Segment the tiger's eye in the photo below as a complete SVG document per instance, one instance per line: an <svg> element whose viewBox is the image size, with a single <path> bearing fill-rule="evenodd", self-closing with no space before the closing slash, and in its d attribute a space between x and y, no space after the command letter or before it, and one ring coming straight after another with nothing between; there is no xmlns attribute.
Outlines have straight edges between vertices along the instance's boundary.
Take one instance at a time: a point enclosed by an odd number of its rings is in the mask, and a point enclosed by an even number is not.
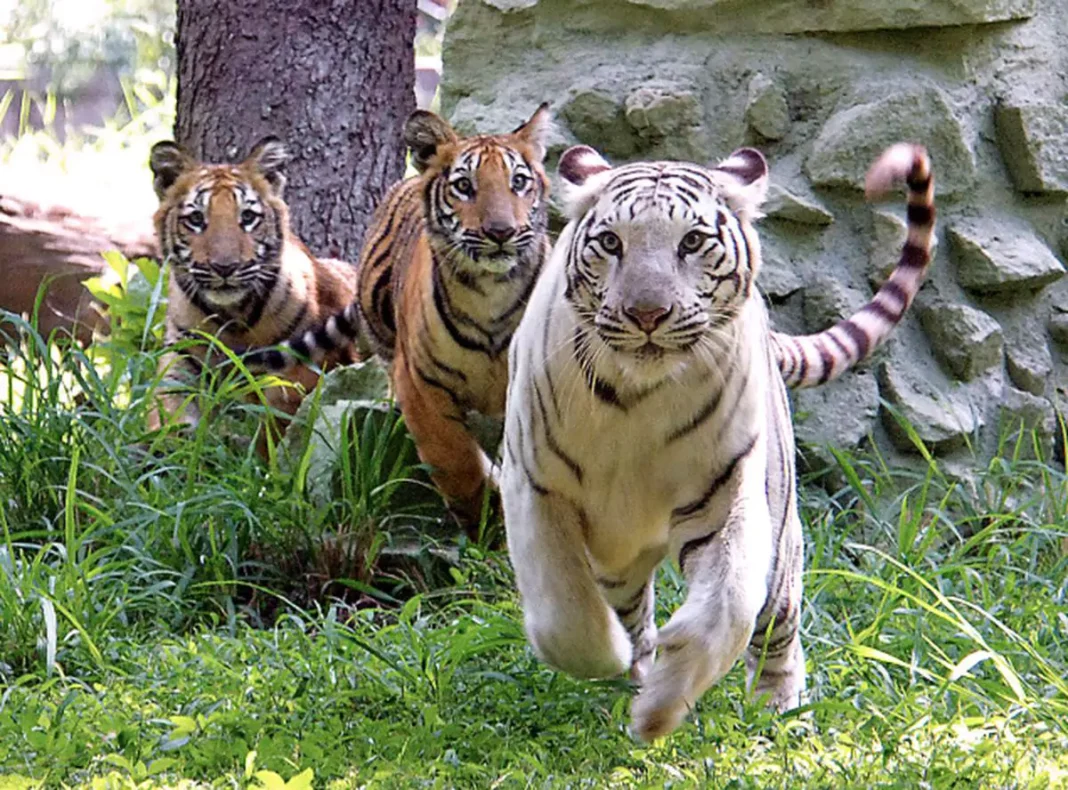
<svg viewBox="0 0 1068 790"><path fill-rule="evenodd" d="M599 236L598 240L602 248L606 253L614 255L618 253L622 247L622 242L618 235L611 231L606 231Z"/></svg>
<svg viewBox="0 0 1068 790"><path fill-rule="evenodd" d="M470 179L465 177L462 177L453 182L453 186L461 195L470 196L474 190L473 185Z"/></svg>
<svg viewBox="0 0 1068 790"><path fill-rule="evenodd" d="M526 188L530 180L525 174L515 174L512 179L512 188L516 193L520 192Z"/></svg>
<svg viewBox="0 0 1068 790"><path fill-rule="evenodd" d="M191 228L202 228L205 223L205 217L202 211L199 210L195 210L185 215L183 219Z"/></svg>
<svg viewBox="0 0 1068 790"><path fill-rule="evenodd" d="M683 238L680 243L680 251L685 254L690 254L695 253L700 250L708 236L698 231L689 231Z"/></svg>
<svg viewBox="0 0 1068 790"><path fill-rule="evenodd" d="M258 220L260 215L250 209L244 209L241 214L240 221L243 226L251 226Z"/></svg>

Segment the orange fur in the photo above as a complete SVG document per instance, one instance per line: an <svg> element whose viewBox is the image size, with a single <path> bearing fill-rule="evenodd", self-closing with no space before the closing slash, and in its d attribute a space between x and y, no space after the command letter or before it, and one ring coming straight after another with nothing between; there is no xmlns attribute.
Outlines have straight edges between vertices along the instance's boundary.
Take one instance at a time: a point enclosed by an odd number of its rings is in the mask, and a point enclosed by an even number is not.
<svg viewBox="0 0 1068 790"><path fill-rule="evenodd" d="M316 258L290 229L287 207L282 198L284 147L270 137L256 146L248 159L237 165L199 163L171 142L154 146L151 163L161 204L154 218L161 251L170 271L166 340L170 346L195 331L207 332L234 349L277 344L343 308L355 296L354 268L342 261ZM264 394L270 406L287 415L295 413L306 390L314 387L319 375L306 365L296 365L282 376L300 387L269 387ZM158 428L166 419L195 425L200 409L182 394L163 394L159 407L150 415L149 428ZM209 350L204 346L163 355L161 369L167 377L181 378L183 370L195 379L208 359ZM322 361L323 368L356 359L352 347L334 353ZM267 427L274 439L281 436L287 420L270 418ZM258 450L265 456L268 436L261 432Z"/></svg>

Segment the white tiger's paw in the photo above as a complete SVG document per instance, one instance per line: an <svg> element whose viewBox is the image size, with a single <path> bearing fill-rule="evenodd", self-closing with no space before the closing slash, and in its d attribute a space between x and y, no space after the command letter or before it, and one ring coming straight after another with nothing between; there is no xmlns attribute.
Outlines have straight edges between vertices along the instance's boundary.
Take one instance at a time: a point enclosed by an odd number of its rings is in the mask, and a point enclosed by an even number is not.
<svg viewBox="0 0 1068 790"><path fill-rule="evenodd" d="M761 676L752 692L754 698L759 699L766 694L765 703L767 707L780 714L801 706L805 685L803 676L799 679L792 674L783 678Z"/></svg>
<svg viewBox="0 0 1068 790"><path fill-rule="evenodd" d="M630 733L646 743L668 734L678 727L692 708L701 687L697 679L707 674L708 655L706 647L701 640L687 639L684 629L667 627L661 634L658 655L631 706Z"/></svg>

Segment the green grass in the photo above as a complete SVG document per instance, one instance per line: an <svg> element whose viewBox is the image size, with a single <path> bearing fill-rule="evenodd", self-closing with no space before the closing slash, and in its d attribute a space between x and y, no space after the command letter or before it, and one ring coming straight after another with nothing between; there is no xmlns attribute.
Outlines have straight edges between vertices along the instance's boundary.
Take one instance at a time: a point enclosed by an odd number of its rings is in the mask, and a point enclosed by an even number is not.
<svg viewBox="0 0 1068 790"><path fill-rule="evenodd" d="M313 506L301 465L267 467L244 442L219 437L254 429L263 408L237 402L258 385L236 367L213 372L214 416L190 435L148 434L144 427L159 350L152 315L158 287L118 299L127 319L112 343L84 351L47 344L12 316L1 327L14 339L0 394L0 787L45 786L151 787L196 783L224 787L530 787L1059 787L1068 781L1068 483L1055 466L1025 459L1014 444L971 480L954 480L933 464L918 470L889 470L877 456L838 454L838 473L848 485L831 495L815 484L801 489L808 547L803 627L812 699L803 711L776 718L745 696L740 668L704 697L689 721L673 736L646 747L627 736L627 683L576 681L540 665L526 646L506 555L462 541L459 562L435 576L398 568L372 576L369 567L398 513L425 520L441 514L393 493L400 482L421 473L388 447L407 441L396 418L353 424L332 502ZM680 602L684 585L669 567L659 581L661 618ZM339 546L356 528L368 552L356 563Z"/></svg>

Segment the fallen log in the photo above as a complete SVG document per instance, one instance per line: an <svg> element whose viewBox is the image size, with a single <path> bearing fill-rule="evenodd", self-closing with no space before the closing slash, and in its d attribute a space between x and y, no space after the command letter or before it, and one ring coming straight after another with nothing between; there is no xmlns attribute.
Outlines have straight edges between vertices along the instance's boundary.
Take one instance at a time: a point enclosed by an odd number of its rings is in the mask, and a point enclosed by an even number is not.
<svg viewBox="0 0 1068 790"><path fill-rule="evenodd" d="M103 328L100 306L82 285L84 279L110 271L101 254L115 249L130 259L141 257L158 258L150 214L118 220L82 213L61 205L49 205L18 196L0 187L0 308L25 315L32 315L39 288L45 283L45 293L38 315L39 329L45 337L56 328L68 329L82 342L88 342L94 329Z"/></svg>

